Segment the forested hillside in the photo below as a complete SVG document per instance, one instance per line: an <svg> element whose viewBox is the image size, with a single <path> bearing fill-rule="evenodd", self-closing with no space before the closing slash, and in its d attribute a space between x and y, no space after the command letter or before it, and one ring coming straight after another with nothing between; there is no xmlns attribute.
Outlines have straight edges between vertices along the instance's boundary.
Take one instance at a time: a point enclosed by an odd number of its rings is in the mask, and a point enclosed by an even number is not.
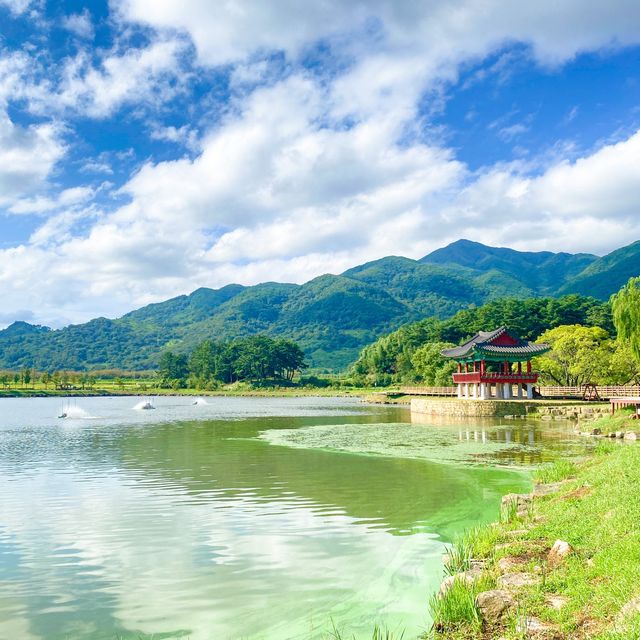
<svg viewBox="0 0 640 640"><path fill-rule="evenodd" d="M205 339L226 340L260 334L294 340L301 346L311 367L341 370L354 361L363 347L404 324L426 318L445 319L464 309L472 309L502 298L526 298L575 292L605 300L631 276L640 275L640 241L601 258L592 255L543 252L522 252L461 240L417 260L391 256L350 269L340 275L322 275L302 285L269 282L253 286L229 285L217 290L201 288L188 295L143 307L115 320L102 318L56 330L17 322L0 332L0 368L75 369L155 369L164 350L187 353ZM487 317L485 327L496 323Z"/></svg>
<svg viewBox="0 0 640 640"><path fill-rule="evenodd" d="M431 384L450 384L450 374L456 364L444 360L439 354L442 349L460 343L482 330L492 330L504 324L517 335L525 340L534 340L548 330L563 325L582 325L588 327L602 327L609 335L614 333L610 305L592 298L574 294L557 298L503 299L489 303L481 307L462 311L445 320L429 318L403 326L366 347L353 367L353 372L362 383L385 385L397 382L427 382Z"/></svg>

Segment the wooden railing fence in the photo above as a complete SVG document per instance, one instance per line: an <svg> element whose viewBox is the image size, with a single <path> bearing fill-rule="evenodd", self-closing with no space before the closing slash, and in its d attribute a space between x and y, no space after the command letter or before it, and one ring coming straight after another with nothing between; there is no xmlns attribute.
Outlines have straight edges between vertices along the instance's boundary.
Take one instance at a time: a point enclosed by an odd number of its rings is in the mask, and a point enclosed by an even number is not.
<svg viewBox="0 0 640 640"><path fill-rule="evenodd" d="M584 386L580 387L574 386L541 386L536 388L542 398L573 399L583 399L585 391ZM448 396L453 397L457 396L457 387L453 386L403 386L398 389L397 393L408 395L443 396ZM607 400L613 397L640 397L640 385L623 385L618 386L596 386L598 395L601 400Z"/></svg>

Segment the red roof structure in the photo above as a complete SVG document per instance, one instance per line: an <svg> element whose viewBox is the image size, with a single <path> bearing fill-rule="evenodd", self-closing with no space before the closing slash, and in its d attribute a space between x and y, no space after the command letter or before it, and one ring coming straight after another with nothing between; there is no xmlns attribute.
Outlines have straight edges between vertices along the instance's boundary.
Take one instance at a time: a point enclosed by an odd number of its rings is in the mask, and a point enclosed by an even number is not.
<svg viewBox="0 0 640 640"><path fill-rule="evenodd" d="M453 381L458 385L458 396L462 398L476 398L481 399L496 398L503 399L522 398L525 391L528 398L533 397L533 385L537 382L538 374L532 371L531 358L545 353L551 348L547 345L530 342L513 335L503 326L493 331L477 333L462 345L442 351L442 355L458 361L458 372L453 374ZM522 363L526 363L526 371L523 371Z"/></svg>

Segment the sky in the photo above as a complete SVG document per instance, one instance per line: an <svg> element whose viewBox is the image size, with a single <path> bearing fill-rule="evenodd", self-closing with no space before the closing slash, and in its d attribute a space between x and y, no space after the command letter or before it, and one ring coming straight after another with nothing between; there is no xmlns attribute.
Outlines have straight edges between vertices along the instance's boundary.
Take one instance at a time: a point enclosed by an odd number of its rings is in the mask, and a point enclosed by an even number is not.
<svg viewBox="0 0 640 640"><path fill-rule="evenodd" d="M142 305L207 287L268 281L301 282L393 254L417 258L460 238L516 249L606 253L640 238L640 3L636 0L540 0L528 3L505 0L323 0L307 3L296 0L126 0L94 1L0 0L0 328L18 320L58 327L100 316L115 317Z"/></svg>

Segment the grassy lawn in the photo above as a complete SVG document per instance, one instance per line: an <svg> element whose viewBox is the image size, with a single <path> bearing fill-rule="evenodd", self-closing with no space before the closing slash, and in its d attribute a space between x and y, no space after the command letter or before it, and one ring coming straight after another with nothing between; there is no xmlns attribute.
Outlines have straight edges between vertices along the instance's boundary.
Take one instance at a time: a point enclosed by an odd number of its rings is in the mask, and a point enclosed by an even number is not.
<svg viewBox="0 0 640 640"><path fill-rule="evenodd" d="M449 639L500 638L507 640L529 637L567 639L593 638L599 640L640 640L640 443L603 439L597 445L593 455L578 465L562 460L542 468L537 479L545 483L562 482L556 491L546 496L536 497L522 508L506 507L500 524L471 531L454 546L449 563L451 572L470 569L472 558L485 561L481 575L468 584L460 581L443 597L433 597L431 607L435 622L432 637ZM498 588L506 590L515 602L501 618L489 623L481 617L475 598L478 592ZM549 551L556 540L568 542L572 550L566 558L556 563L549 558ZM525 575L530 583L517 587L505 587L504 576L510 574ZM620 416L610 430L632 429L638 421ZM538 631L525 631L526 622L535 617Z"/></svg>

